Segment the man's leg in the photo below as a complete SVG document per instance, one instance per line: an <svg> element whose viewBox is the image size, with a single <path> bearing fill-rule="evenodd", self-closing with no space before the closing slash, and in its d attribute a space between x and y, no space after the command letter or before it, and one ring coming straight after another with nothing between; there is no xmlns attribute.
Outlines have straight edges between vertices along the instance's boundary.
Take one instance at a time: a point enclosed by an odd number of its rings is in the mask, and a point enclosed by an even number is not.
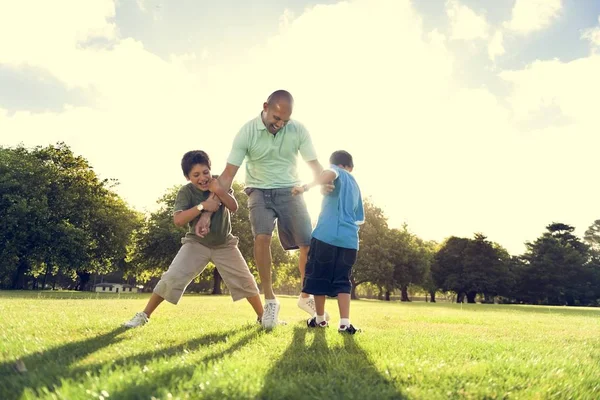
<svg viewBox="0 0 600 400"><path fill-rule="evenodd" d="M308 256L309 246L299 246L299 254L298 267L300 272L301 278L301 285L302 285L304 281L306 264ZM302 292L301 293L301 297L306 298L308 298L310 295L306 293Z"/></svg>
<svg viewBox="0 0 600 400"><path fill-rule="evenodd" d="M266 300L271 300L275 299L275 295L273 291L271 270L272 262L270 245L271 241L271 235L260 234L255 237L254 244L254 255L258 270L265 299Z"/></svg>

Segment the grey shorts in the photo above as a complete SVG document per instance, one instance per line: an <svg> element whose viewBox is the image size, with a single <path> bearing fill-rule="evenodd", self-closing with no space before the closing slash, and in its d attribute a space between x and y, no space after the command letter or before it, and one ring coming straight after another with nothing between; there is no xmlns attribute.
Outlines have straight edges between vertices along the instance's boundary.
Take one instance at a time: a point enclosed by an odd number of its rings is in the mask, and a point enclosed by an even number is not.
<svg viewBox="0 0 600 400"><path fill-rule="evenodd" d="M234 236L229 236L225 244L213 248L209 248L192 239L182 238L182 246L168 269L162 276L155 288L154 292L172 304L178 304L187 287L196 276L202 273L210 260L214 263L230 292L231 297L234 301L258 295L259 291L255 280L237 246L238 238Z"/></svg>
<svg viewBox="0 0 600 400"><path fill-rule="evenodd" d="M301 246L309 246L312 232L312 225L304 199L302 195L292 196L291 188L269 189L246 188L245 191L248 196L248 204L252 231L254 237L261 234L272 235L276 222L280 243L285 250L296 250Z"/></svg>

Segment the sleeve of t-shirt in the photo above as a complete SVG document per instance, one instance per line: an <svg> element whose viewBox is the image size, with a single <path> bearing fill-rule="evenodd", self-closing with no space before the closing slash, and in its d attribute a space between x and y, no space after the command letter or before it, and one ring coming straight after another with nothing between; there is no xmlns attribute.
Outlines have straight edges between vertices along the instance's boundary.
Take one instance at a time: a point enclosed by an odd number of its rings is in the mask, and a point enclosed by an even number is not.
<svg viewBox="0 0 600 400"><path fill-rule="evenodd" d="M365 221L364 208L361 193L359 189L358 196L358 201L355 210L355 215L356 225L362 225Z"/></svg>
<svg viewBox="0 0 600 400"><path fill-rule="evenodd" d="M339 178L340 170L341 169L337 166L332 164L332 165L328 166L330 167L324 170L326 171L330 171L334 173L335 175L334 181L335 180Z"/></svg>
<svg viewBox="0 0 600 400"><path fill-rule="evenodd" d="M228 157L227 162L238 167L242 165L248 150L248 131L245 125L237 134L234 139L232 147L230 153Z"/></svg>
<svg viewBox="0 0 600 400"><path fill-rule="evenodd" d="M311 137L308 131L302 124L298 124L298 130L300 141L299 146L299 150L302 157L304 161L312 161L317 159L316 151L313 145Z"/></svg>
<svg viewBox="0 0 600 400"><path fill-rule="evenodd" d="M187 210L193 207L191 195L190 191L184 186L179 189L179 191L176 198L173 209L173 214L176 214L178 212Z"/></svg>

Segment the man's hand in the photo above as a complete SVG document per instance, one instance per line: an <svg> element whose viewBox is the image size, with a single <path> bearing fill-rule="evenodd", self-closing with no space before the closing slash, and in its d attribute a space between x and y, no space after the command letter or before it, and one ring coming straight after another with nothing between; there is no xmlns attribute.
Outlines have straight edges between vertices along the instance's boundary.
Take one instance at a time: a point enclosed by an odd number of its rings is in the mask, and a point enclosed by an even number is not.
<svg viewBox="0 0 600 400"><path fill-rule="evenodd" d="M222 190L222 187L218 180L219 179L212 178L209 183L208 188L210 192L217 194Z"/></svg>
<svg viewBox="0 0 600 400"><path fill-rule="evenodd" d="M202 238L206 236L210 231L210 225L211 221L210 218L210 214L203 212L195 226L195 231L196 235Z"/></svg>
<svg viewBox="0 0 600 400"><path fill-rule="evenodd" d="M292 195L294 196L302 194L306 191L305 190L303 186L297 186L292 188Z"/></svg>
<svg viewBox="0 0 600 400"><path fill-rule="evenodd" d="M332 183L327 183L329 184L324 184L322 185L320 190L321 194L326 195L327 195L332 192L335 188L334 184Z"/></svg>

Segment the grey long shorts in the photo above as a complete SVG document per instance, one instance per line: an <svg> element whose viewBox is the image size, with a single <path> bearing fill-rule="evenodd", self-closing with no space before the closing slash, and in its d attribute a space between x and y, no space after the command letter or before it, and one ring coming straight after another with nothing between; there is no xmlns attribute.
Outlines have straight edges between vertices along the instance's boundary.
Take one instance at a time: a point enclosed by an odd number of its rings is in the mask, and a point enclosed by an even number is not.
<svg viewBox="0 0 600 400"><path fill-rule="evenodd" d="M297 249L301 246L309 246L311 237L312 225L304 199L302 195L293 196L291 188L269 189L246 188L245 191L248 196L248 204L253 237L261 234L272 235L276 222L281 245L286 250Z"/></svg>

